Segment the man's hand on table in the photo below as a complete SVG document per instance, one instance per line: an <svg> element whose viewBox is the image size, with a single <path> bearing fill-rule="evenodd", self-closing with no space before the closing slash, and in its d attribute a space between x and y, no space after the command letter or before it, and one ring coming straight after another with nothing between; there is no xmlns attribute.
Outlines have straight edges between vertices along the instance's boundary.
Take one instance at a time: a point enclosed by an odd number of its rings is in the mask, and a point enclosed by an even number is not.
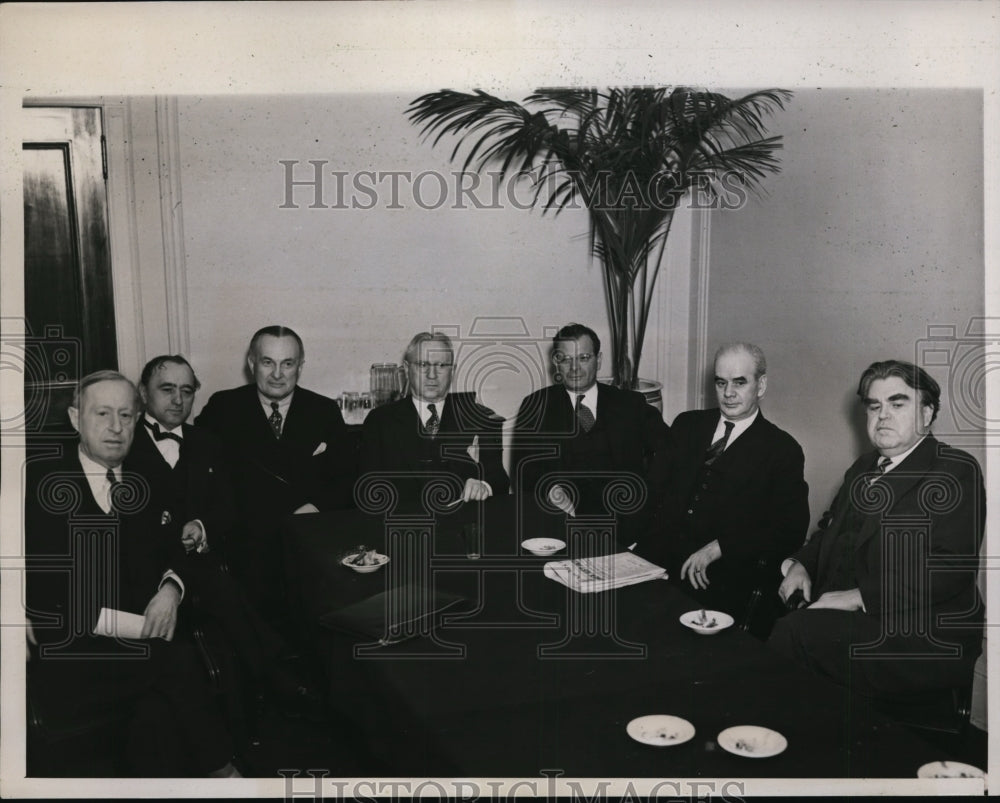
<svg viewBox="0 0 1000 803"><path fill-rule="evenodd" d="M548 501L555 507L567 515L571 517L575 515L575 506L569 493L563 486L556 484L551 486L548 492Z"/></svg>
<svg viewBox="0 0 1000 803"><path fill-rule="evenodd" d="M466 480L461 499L463 502L476 501L483 501L492 496L492 490L490 485L484 481L472 478Z"/></svg>
<svg viewBox="0 0 1000 803"><path fill-rule="evenodd" d="M691 554L681 567L680 576L681 580L687 579L695 589L706 589L709 584L707 573L708 566L720 558L722 554L721 549L717 540L714 540L695 552Z"/></svg>
<svg viewBox="0 0 1000 803"><path fill-rule="evenodd" d="M168 641L172 641L177 621L177 611L181 598L181 592L175 583L169 581L164 583L148 604L144 612L145 621L139 638L163 638Z"/></svg>
<svg viewBox="0 0 1000 803"><path fill-rule="evenodd" d="M200 553L208 551L207 538L204 528L200 521L193 520L186 523L183 528L181 539L186 552L196 551Z"/></svg>

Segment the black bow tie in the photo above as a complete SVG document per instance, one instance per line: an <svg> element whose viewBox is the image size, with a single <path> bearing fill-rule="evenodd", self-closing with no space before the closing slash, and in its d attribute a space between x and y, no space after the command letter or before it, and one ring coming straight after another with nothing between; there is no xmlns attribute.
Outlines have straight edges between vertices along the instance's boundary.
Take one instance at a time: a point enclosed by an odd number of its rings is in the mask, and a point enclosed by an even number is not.
<svg viewBox="0 0 1000 803"><path fill-rule="evenodd" d="M165 439L171 439L175 441L179 444L182 443L182 437L172 432L168 432L161 430L157 423L151 422L147 419L143 419L144 424L150 431L156 441L161 441Z"/></svg>

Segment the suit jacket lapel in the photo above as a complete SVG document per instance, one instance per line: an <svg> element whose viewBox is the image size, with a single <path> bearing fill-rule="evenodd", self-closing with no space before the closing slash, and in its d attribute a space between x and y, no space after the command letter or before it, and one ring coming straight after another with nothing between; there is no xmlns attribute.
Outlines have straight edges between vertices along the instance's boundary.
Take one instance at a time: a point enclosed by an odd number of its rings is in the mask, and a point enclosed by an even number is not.
<svg viewBox="0 0 1000 803"><path fill-rule="evenodd" d="M857 543L859 548L880 532L884 519L891 516L901 499L913 491L915 487L929 471L937 453L937 441L929 434L914 451L906 459L877 481L887 483L891 493L891 507L883 512L866 516ZM873 470L878 456L875 452L871 465L863 466L859 473L866 473Z"/></svg>

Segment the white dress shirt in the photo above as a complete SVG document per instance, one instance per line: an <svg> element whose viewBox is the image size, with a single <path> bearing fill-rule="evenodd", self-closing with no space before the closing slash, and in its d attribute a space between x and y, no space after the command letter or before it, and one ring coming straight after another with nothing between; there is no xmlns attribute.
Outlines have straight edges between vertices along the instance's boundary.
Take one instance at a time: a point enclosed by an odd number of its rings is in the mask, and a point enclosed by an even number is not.
<svg viewBox="0 0 1000 803"><path fill-rule="evenodd" d="M596 423L598 416L598 386L596 382L592 387L582 393L584 398L582 402L591 412ZM570 399L572 408L575 412L577 405L577 399L581 394L580 392L566 389Z"/></svg>
<svg viewBox="0 0 1000 803"><path fill-rule="evenodd" d="M730 447L740 435L744 433L753 423L760 413L759 407L750 417L737 421L732 421L721 414L719 422L709 444L714 443L723 437L725 430L724 422L729 421L734 425L733 429L726 444L726 450Z"/></svg>
<svg viewBox="0 0 1000 803"><path fill-rule="evenodd" d="M156 439L151 429L143 424L142 430L145 430L146 434L152 441L154 445L170 466L174 468L179 460L181 444L170 438ZM183 427L179 426L173 429L168 429L160 424L147 413L144 416L144 420L157 427L162 432L172 433L177 437L183 439Z"/></svg>
<svg viewBox="0 0 1000 803"><path fill-rule="evenodd" d="M283 399L277 402L278 406L278 412L282 415L281 426L281 431L283 431L287 418L288 412L294 393L294 391ZM261 394L258 390L258 397L266 416L268 420L274 411L271 405L275 401Z"/></svg>

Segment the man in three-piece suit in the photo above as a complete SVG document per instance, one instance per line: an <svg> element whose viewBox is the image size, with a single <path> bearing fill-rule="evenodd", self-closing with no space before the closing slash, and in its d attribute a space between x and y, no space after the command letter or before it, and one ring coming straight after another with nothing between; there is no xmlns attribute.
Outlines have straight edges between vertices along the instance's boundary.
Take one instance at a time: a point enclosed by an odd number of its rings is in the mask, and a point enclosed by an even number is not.
<svg viewBox="0 0 1000 803"><path fill-rule="evenodd" d="M56 461L36 460L28 468L25 529L28 615L39 650L33 664L48 694L68 693L60 704L69 707L96 700L128 711L128 737L125 742L134 772L147 775L184 773L189 759L205 774L236 776L230 761L233 745L211 697L204 666L177 615L185 592L180 529L160 504L154 490L144 478L122 468L133 439L138 407L135 386L118 372L102 371L82 378L69 411L71 423L80 435L78 448ZM115 624L124 624L125 613L142 617L128 643L115 636Z"/></svg>
<svg viewBox="0 0 1000 803"><path fill-rule="evenodd" d="M449 337L442 333L421 332L413 337L404 354L409 393L404 398L373 409L367 416L363 427L361 453L361 475L372 472L398 475L392 479L406 508L419 508L427 474L444 473L454 478L461 500L478 502L509 492L509 480L502 464L501 430L503 419L488 408L478 403L473 392L450 392L455 366L454 347Z"/></svg>
<svg viewBox="0 0 1000 803"><path fill-rule="evenodd" d="M570 515L595 513L617 517L616 537L627 547L643 529L657 489L663 482L662 467L669 434L661 415L639 394L596 382L602 362L601 343L595 331L575 322L562 327L554 336L552 356L557 383L527 395L519 407L512 445L512 466L515 488L525 504L555 507ZM638 503L625 514L615 508L617 494L612 490L617 477L627 479L633 488L622 493L626 497L636 494Z"/></svg>
<svg viewBox="0 0 1000 803"><path fill-rule="evenodd" d="M181 564L197 598L200 611L217 622L229 640L245 669L256 682L267 686L279 699L300 709L317 702L280 657L289 651L283 639L262 620L231 576L223 568L224 551L236 522L235 499L222 444L208 429L187 425L199 383L190 364L181 355L164 355L151 359L141 372L139 391L144 408L139 429L124 465L145 477L161 498L166 514L181 528L185 555Z"/></svg>
<svg viewBox="0 0 1000 803"><path fill-rule="evenodd" d="M253 334L246 359L254 381L244 386L214 393L194 423L207 429L221 439L233 467L241 542L229 544L228 555L233 571L242 579L263 614L284 609L284 579L280 532L283 520L290 514L349 507L356 470L340 408L335 401L298 385L304 362L304 347L298 334L283 326L268 326Z"/></svg>
<svg viewBox="0 0 1000 803"><path fill-rule="evenodd" d="M865 454L851 466L819 531L781 566L785 576L778 593L788 605L804 605L779 621L767 644L815 672L868 697L895 698L970 684L980 647L982 611L975 592L977 557L985 523L985 495L980 467L971 455L937 441L929 431L940 407L940 387L923 369L900 360L873 363L862 375L857 392L866 409L868 435L876 451Z"/></svg>
<svg viewBox="0 0 1000 803"><path fill-rule="evenodd" d="M753 344L737 343L719 347L714 360L714 381L719 409L681 412L672 423L668 481L664 487L653 544L643 540L636 551L665 561L670 577L707 608L725 611L753 633L765 638L781 609L774 596L781 579L778 566L783 557L803 543L809 522L808 495L802 450L794 438L763 417L759 404L767 389L766 361L762 350Z"/></svg>

